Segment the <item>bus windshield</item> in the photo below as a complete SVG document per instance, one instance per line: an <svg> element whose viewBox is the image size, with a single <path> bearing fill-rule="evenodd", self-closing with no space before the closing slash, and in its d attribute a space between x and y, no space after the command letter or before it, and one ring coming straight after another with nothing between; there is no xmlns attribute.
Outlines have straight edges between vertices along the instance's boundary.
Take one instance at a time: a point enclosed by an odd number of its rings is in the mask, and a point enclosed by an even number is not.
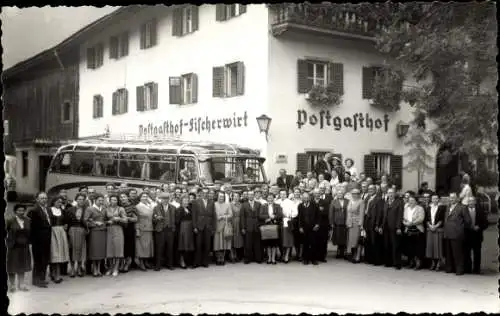
<svg viewBox="0 0 500 316"><path fill-rule="evenodd" d="M262 163L258 158L238 157L212 157L204 161L200 161L200 179L207 184L212 184L219 181L224 182L231 182L232 184L253 183L265 183L266 181L263 169Z"/></svg>

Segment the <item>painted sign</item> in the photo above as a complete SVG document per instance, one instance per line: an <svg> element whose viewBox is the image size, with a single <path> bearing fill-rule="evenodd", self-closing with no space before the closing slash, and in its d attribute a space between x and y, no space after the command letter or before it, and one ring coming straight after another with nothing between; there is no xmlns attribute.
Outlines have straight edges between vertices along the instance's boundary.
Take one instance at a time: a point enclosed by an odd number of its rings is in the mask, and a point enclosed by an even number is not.
<svg viewBox="0 0 500 316"><path fill-rule="evenodd" d="M240 128L248 127L248 116L246 110L242 116L238 116L234 112L232 117L219 118L199 117L187 119L180 119L177 121L166 120L159 124L156 124L151 122L144 125L139 125L139 136L158 135L183 135L183 133L190 133L194 132L200 134L203 132L208 133L216 130Z"/></svg>
<svg viewBox="0 0 500 316"><path fill-rule="evenodd" d="M322 110L317 114L311 114L304 110L297 110L297 125L300 130L304 125L319 126L320 130L326 127L339 131L343 128L352 128L355 132L359 129L367 129L371 131L383 129L386 133L388 131L389 117L386 113L383 118L384 119L370 117L369 113L356 113L349 117L332 116L329 110Z"/></svg>

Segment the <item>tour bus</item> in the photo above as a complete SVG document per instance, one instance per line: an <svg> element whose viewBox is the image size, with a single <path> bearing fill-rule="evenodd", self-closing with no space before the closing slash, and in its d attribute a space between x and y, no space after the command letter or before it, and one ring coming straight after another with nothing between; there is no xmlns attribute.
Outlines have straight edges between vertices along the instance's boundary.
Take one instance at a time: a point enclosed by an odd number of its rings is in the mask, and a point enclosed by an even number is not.
<svg viewBox="0 0 500 316"><path fill-rule="evenodd" d="M10 202L15 201L17 197L16 188L16 168L17 160L15 156L5 155L4 170L5 175L4 182L4 186L5 188L7 201Z"/></svg>
<svg viewBox="0 0 500 316"><path fill-rule="evenodd" d="M199 142L185 141L178 139L158 139L154 140L138 139L134 140L124 139L113 139L109 138L92 139L65 145L59 148L51 163L46 179L46 188L49 196L56 196L61 189L67 190L69 198L73 198L77 192L79 187L85 185L99 192L105 192L105 183L112 183L119 184L126 182L129 187L141 188L145 187L158 186L164 183L186 183L190 186L212 187L217 183L230 183L235 190L254 185L268 183L266 177L263 166L264 158L260 156L258 151L236 145L208 142Z"/></svg>

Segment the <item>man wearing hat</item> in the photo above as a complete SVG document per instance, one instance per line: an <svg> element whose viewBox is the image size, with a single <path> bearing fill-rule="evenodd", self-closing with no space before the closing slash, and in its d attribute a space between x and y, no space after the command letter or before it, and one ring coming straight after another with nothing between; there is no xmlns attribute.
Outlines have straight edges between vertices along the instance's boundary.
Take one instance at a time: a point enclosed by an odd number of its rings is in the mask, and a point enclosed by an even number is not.
<svg viewBox="0 0 500 316"><path fill-rule="evenodd" d="M155 239L154 246L155 244L155 271L159 271L161 269L162 263L166 261L166 265L168 269L172 270L174 266L174 245L177 221L178 219L176 208L169 203L170 198L170 194L166 192L162 192L159 196L161 202L154 207L153 214L154 235Z"/></svg>
<svg viewBox="0 0 500 316"><path fill-rule="evenodd" d="M332 155L331 153L326 153L323 158L324 159L318 160L318 161L315 166L315 170L317 175L322 174L324 174L325 178L325 180L330 181L331 177L331 173L332 167L330 163L330 162Z"/></svg>
<svg viewBox="0 0 500 316"><path fill-rule="evenodd" d="M340 183L344 182L344 176L345 170L340 159L339 158L334 156L332 160L333 164L333 170L334 168L337 173L338 177Z"/></svg>

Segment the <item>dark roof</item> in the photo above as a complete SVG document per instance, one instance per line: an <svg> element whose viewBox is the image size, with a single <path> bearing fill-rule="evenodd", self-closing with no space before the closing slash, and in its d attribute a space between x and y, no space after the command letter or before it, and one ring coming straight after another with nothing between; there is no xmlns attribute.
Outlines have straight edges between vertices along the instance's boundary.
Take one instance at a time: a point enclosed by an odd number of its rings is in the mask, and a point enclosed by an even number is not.
<svg viewBox="0 0 500 316"><path fill-rule="evenodd" d="M4 80L24 70L38 65L43 62L55 57L54 51L60 52L70 48L74 48L80 44L91 36L105 27L114 19L125 14L134 13L142 9L144 6L135 5L129 6L120 7L116 10L89 24L67 38L60 43L30 58L18 63L2 72L2 77Z"/></svg>

